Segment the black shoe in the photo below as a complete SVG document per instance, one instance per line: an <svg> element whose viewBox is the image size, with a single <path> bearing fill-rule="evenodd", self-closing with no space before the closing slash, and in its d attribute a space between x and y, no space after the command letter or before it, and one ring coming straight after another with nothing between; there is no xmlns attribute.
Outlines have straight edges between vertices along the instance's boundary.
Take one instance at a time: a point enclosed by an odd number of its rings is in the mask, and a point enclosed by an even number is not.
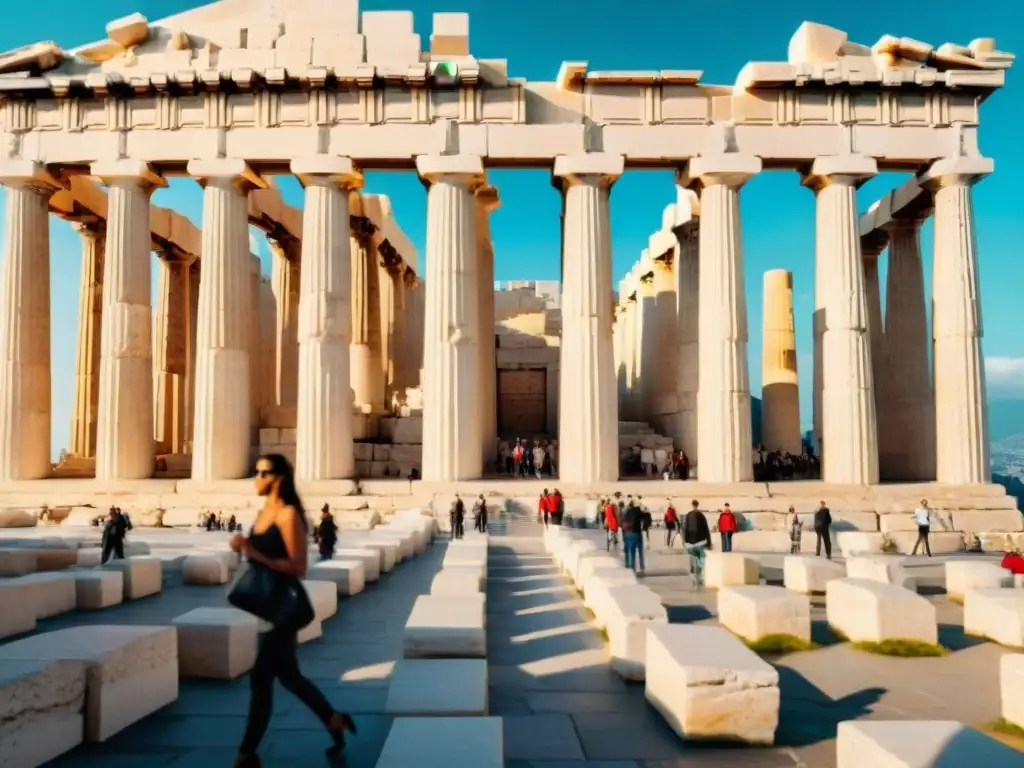
<svg viewBox="0 0 1024 768"><path fill-rule="evenodd" d="M335 712L327 726L329 732L333 740L333 745L326 750L328 755L332 755L340 753L346 747L346 740L345 735L346 731L356 734L357 728L350 715L346 713Z"/></svg>

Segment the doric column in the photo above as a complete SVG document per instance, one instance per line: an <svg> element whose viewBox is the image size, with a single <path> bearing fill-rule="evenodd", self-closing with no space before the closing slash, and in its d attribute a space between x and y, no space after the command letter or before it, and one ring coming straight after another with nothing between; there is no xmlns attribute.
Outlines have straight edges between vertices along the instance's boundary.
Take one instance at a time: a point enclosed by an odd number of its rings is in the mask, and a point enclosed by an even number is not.
<svg viewBox="0 0 1024 768"><path fill-rule="evenodd" d="M185 446L185 453L192 453L195 419L197 340L198 311L201 276L201 259L195 258L189 268L189 279L188 364L186 377L188 398L186 411Z"/></svg>
<svg viewBox="0 0 1024 768"><path fill-rule="evenodd" d="M296 408L296 395L298 364L298 338L297 331L300 285L300 261L297 242L285 244L276 240L269 240L272 256L271 274L272 287L276 305L276 326L275 389L274 405L281 408Z"/></svg>
<svg viewBox="0 0 1024 768"><path fill-rule="evenodd" d="M877 440L879 447L879 475L881 480L892 479L885 473L883 460L887 446L890 451L903 441L897 438L897 445L893 445L891 440L885 440L887 426L885 417L887 400L886 383L890 376L885 362L886 330L882 314L878 259L881 252L865 252L865 243L861 241L861 256L864 269L865 292L867 312L867 329L872 366Z"/></svg>
<svg viewBox="0 0 1024 768"><path fill-rule="evenodd" d="M658 337L656 299L653 281L654 277L648 252L644 248L639 261L640 267L636 289L636 382L634 395L637 421L650 422L654 411L655 383L656 372L660 362Z"/></svg>
<svg viewBox="0 0 1024 768"><path fill-rule="evenodd" d="M202 278L200 284L196 347L195 422L194 426L192 479L199 480L238 479L248 475L251 464L251 405L250 400L249 329L256 317L251 301L251 287L247 197L249 190L266 185L241 159L191 160L187 171L204 185L202 240Z"/></svg>
<svg viewBox="0 0 1024 768"><path fill-rule="evenodd" d="M707 482L739 482L751 480L753 471L748 359L748 327L739 200L739 191L749 178L762 171L760 158L732 152L698 157L690 161L686 176L700 186L699 295L697 426L697 470L699 480Z"/></svg>
<svg viewBox="0 0 1024 768"><path fill-rule="evenodd" d="M861 253L856 196L856 185L878 172L874 159L857 155L818 157L804 183L816 192L816 334L820 333L820 346L815 350L821 362L816 365L821 384L820 392L822 476L826 482L861 485L876 484L879 478L876 412L869 330L869 317L864 265Z"/></svg>
<svg viewBox="0 0 1024 768"><path fill-rule="evenodd" d="M105 220L101 226L76 225L82 241L82 264L79 294L79 317L76 352L75 393L72 418L70 451L72 455L82 457L95 457L98 413L101 336L103 260L105 244Z"/></svg>
<svg viewBox="0 0 1024 768"><path fill-rule="evenodd" d="M653 273L653 285L657 331L656 355L660 356L660 362L653 366L654 385L651 412L656 430L671 436L677 440L678 388L677 377L679 348L676 286L675 237L666 232L667 239L659 238L650 238L648 250L652 257ZM659 253L662 247L661 242L669 243L667 249ZM652 250L652 245L658 245L657 250Z"/></svg>
<svg viewBox="0 0 1024 768"><path fill-rule="evenodd" d="M191 258L182 261L169 254L158 260L157 304L155 315L154 354L154 410L156 453L161 454L184 454L188 440L190 388L189 374L191 353L190 342L192 331L190 327L192 299Z"/></svg>
<svg viewBox="0 0 1024 768"><path fill-rule="evenodd" d="M351 312L350 300L351 274L349 191L362 186L362 177L348 157L318 156L292 160L291 169L306 187L302 239L302 279L299 315L299 356L296 469L298 477L309 480L322 480L352 477L355 473L352 420L353 416L349 351Z"/></svg>
<svg viewBox="0 0 1024 768"><path fill-rule="evenodd" d="M762 393L762 444L770 451L781 451L800 456L802 448L800 425L797 357L793 308L793 275L788 270L768 270L764 275L763 298Z"/></svg>
<svg viewBox="0 0 1024 768"><path fill-rule="evenodd" d="M394 326L393 330L394 382L393 388L400 398L404 401L405 390L409 385L407 351L407 330L406 313L407 309L406 294L406 279L407 271L406 267L402 266L392 274L394 301Z"/></svg>
<svg viewBox="0 0 1024 768"><path fill-rule="evenodd" d="M109 186L106 247L104 256L103 309L96 461L96 478L107 481L150 478L154 469L155 451L153 405L152 321L150 197L156 187L167 184L144 163L131 160L95 163L90 172Z"/></svg>
<svg viewBox="0 0 1024 768"><path fill-rule="evenodd" d="M561 181L564 198L563 277L558 446L560 481L577 483L612 482L618 479L618 412L617 381L612 348L612 255L609 208L610 187L624 170L624 156L594 153L556 157L553 174Z"/></svg>
<svg viewBox="0 0 1024 768"><path fill-rule="evenodd" d="M261 263L258 255L250 252L249 267L250 317L248 343L250 378L250 427L251 433L250 446L259 446L259 428L264 385L261 375L261 317L260 283L261 279Z"/></svg>
<svg viewBox="0 0 1024 768"><path fill-rule="evenodd" d="M452 481L480 478L482 470L478 343L479 339L477 257L474 191L483 180L483 164L479 155L417 156L417 169L422 179L429 184L425 278L423 393L424 407L422 477L428 481Z"/></svg>
<svg viewBox="0 0 1024 768"><path fill-rule="evenodd" d="M377 245L377 273L379 312L379 359L383 389L383 409L389 410L392 402L394 370L393 363L394 348L393 341L394 313L394 297L393 280L390 273L391 268L383 258L382 248L386 248L389 244Z"/></svg>
<svg viewBox="0 0 1024 768"><path fill-rule="evenodd" d="M880 476L882 480L929 481L936 478L936 455L935 436L936 416L928 354L929 342L920 240L920 219L894 219L887 228L890 235L886 298L886 317L884 343L886 362L875 367L877 381L884 376L884 409L879 409L879 450Z"/></svg>
<svg viewBox="0 0 1024 768"><path fill-rule="evenodd" d="M697 419L697 395L699 387L699 279L700 271L699 248L699 220L695 210L698 204L696 196L691 190L680 188L678 196L678 223L674 230L678 244L676 251L676 286L679 353L676 372L679 419L679 446L686 454L691 464L695 464L698 458Z"/></svg>
<svg viewBox="0 0 1024 768"><path fill-rule="evenodd" d="M924 175L922 181L934 191L933 321L934 403L936 413L936 478L939 482L955 484L985 483L990 481L987 399L982 351L983 326L971 186L993 170L993 161L987 158L958 156L937 161Z"/></svg>
<svg viewBox="0 0 1024 768"><path fill-rule="evenodd" d="M0 276L0 424L0 480L28 480L49 477L51 469L50 250L48 200L60 185L42 166L28 161L0 160L0 183L6 187L4 223L3 267Z"/></svg>
<svg viewBox="0 0 1024 768"><path fill-rule="evenodd" d="M485 464L494 462L497 458L497 400L494 287L494 251L489 222L489 215L500 206L500 201L496 187L486 185L476 192L477 259L479 322L479 375L481 400L480 409L482 451Z"/></svg>
<svg viewBox="0 0 1024 768"><path fill-rule="evenodd" d="M377 250L372 241L372 224L365 220L356 220L363 229L352 233L350 240L351 266L351 333L350 356L351 383L355 406L362 410L382 410L384 402L384 382L380 356L381 346L379 271Z"/></svg>

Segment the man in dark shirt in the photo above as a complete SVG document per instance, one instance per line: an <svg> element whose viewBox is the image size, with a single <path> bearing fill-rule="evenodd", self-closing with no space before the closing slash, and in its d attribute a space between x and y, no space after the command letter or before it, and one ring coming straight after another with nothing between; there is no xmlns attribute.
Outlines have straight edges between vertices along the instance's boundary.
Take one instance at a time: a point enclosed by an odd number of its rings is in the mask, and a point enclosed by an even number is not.
<svg viewBox="0 0 1024 768"><path fill-rule="evenodd" d="M452 507L451 514L452 538L457 539L463 538L464 532L464 528L465 508L464 503L459 495L455 495L455 500Z"/></svg>
<svg viewBox="0 0 1024 768"><path fill-rule="evenodd" d="M329 560L333 558L337 542L337 526L330 511L328 504L325 504L321 510L322 514L321 521L317 530L317 540L319 552L322 560Z"/></svg>
<svg viewBox="0 0 1024 768"><path fill-rule="evenodd" d="M128 527L127 521L117 508L111 507L102 534L102 563L106 563L112 556L118 559L124 559L124 541Z"/></svg>
<svg viewBox="0 0 1024 768"><path fill-rule="evenodd" d="M623 532L623 538L625 561L626 568L635 569L641 576L645 570L642 527L643 523L642 510L630 499L621 516L621 525Z"/></svg>
<svg viewBox="0 0 1024 768"><path fill-rule="evenodd" d="M824 500L821 499L819 509L815 512L813 521L816 538L816 555L820 557L823 543L827 559L831 559L832 550L830 534L830 529L832 522L830 511Z"/></svg>

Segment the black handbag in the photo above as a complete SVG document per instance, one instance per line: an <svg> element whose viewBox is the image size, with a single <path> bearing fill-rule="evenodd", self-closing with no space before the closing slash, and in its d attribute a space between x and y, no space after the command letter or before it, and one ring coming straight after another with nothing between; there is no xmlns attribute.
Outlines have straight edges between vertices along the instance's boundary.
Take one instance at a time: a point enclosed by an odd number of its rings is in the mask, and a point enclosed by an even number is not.
<svg viewBox="0 0 1024 768"><path fill-rule="evenodd" d="M310 624L315 618L315 612L305 589L297 577L289 576L259 565L248 563L243 568L228 594L228 602L234 607L268 622L276 629L301 630Z"/></svg>

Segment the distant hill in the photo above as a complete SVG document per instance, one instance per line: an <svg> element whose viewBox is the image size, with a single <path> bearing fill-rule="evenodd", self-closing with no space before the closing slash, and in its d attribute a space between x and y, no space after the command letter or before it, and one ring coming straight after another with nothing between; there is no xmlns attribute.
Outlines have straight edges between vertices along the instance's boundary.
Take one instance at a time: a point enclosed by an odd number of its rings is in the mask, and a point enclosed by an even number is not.
<svg viewBox="0 0 1024 768"><path fill-rule="evenodd" d="M994 443L1018 435L1024 435L1024 400L997 400L989 402L989 421L990 441Z"/></svg>

